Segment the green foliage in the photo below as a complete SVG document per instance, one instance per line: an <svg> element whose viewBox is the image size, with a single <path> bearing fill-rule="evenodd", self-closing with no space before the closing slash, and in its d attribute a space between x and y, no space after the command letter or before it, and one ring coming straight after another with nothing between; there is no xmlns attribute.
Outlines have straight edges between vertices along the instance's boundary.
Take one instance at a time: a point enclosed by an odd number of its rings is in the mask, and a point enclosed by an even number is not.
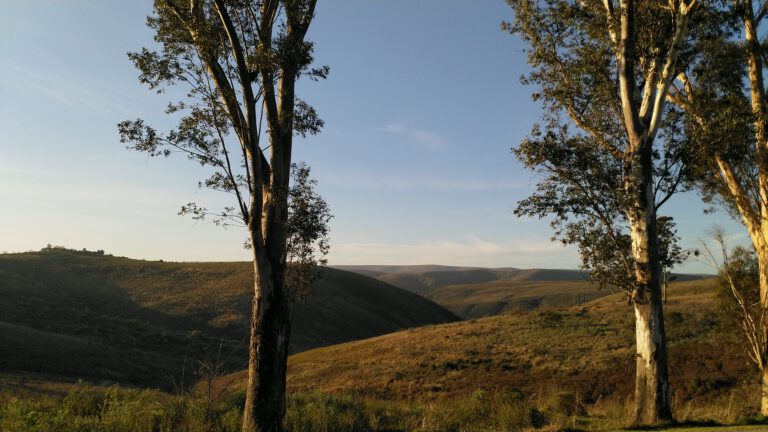
<svg viewBox="0 0 768 432"><path fill-rule="evenodd" d="M660 107L650 109L658 87L650 84L659 79L659 67L669 55L674 69L666 72L672 75L701 61L693 48L696 38L685 38L683 43L671 44L677 25L683 19L667 1L633 2L545 0L507 0L515 14L515 22L503 24L502 29L517 35L529 45L528 62L533 69L521 81L537 88L532 97L543 104L543 125L534 125L529 136L511 150L524 165L538 174L540 180L533 195L519 202L515 211L518 216L551 217L555 240L578 246L583 268L590 271L591 278L601 284L630 291L637 287L636 258L632 253L629 225L648 216L656 216L656 212L674 193L685 188L685 156L688 144L680 108L664 107L664 97L659 98ZM683 258L674 235L653 235L653 221L649 230L648 248L658 246L669 267ZM618 35L618 21L627 15L627 8L633 9L626 32ZM693 36L707 26L695 19L690 25ZM627 123L630 116L647 131L643 135ZM623 84L632 89L630 98L623 99L618 90ZM647 203L646 183L653 193L653 201ZM657 257L651 256L638 262L655 261ZM660 232L663 228L660 216L656 221ZM683 50L679 55L673 53L673 46Z"/></svg>
<svg viewBox="0 0 768 432"><path fill-rule="evenodd" d="M564 244L574 244L578 246L582 261L582 268L589 270L591 278L604 286L615 286L630 290L634 282L634 267L626 225L627 221L622 207L625 200L622 190L622 163L600 147L593 144L587 136L571 134L568 127L552 123L549 130L543 131L535 125L530 136L513 149L515 156L527 167L535 170L542 176L533 195L519 202L515 211L516 215L542 218L552 216L553 240L559 240Z"/></svg>
<svg viewBox="0 0 768 432"><path fill-rule="evenodd" d="M177 86L184 90L182 100L169 102L166 113L179 120L177 127L164 133L147 124L143 119L127 120L118 124L121 142L129 148L153 156L180 154L209 169L209 176L198 183L199 187L232 194L236 204L215 211L193 202L183 205L179 213L198 219L208 218L218 225L248 226L252 218L261 219L261 212L249 206L263 201L262 194L280 196L279 203L285 203L291 160L283 160L285 150L290 156L293 135L317 134L324 124L313 107L293 94L295 82L301 75L320 80L328 75L328 66L312 68L314 44L303 39L314 14L315 0L286 0L261 8L257 2L198 0L186 3L175 0L155 0L153 14L147 18L147 25L154 31L159 50L145 48L127 55L139 72L139 81L161 94L166 88ZM261 142L265 135L269 142L265 147Z"/></svg>
<svg viewBox="0 0 768 432"><path fill-rule="evenodd" d="M327 264L326 257L330 248L329 237L330 229L329 224L332 216L325 200L314 190L318 182L310 177L310 168L304 163L292 165L292 182L289 189L288 206L289 213L286 224L287 248L287 258L289 265L286 271L286 285L290 296L294 301L306 298L309 294L312 283L320 277L321 271L318 266Z"/></svg>
<svg viewBox="0 0 768 432"><path fill-rule="evenodd" d="M676 225L671 217L665 216L659 216L657 219L657 230L660 248L659 252L662 271L667 271L675 266L683 263L690 255L691 251L682 249L679 245L680 238L677 236Z"/></svg>
<svg viewBox="0 0 768 432"><path fill-rule="evenodd" d="M744 190L744 197L749 199L755 204L759 203L758 192L758 168L765 164L755 139L755 116L752 111L748 75L748 52L742 39L741 19L747 4L734 3L721 8L706 18L713 23L712 29L700 42L698 47L701 60L688 74L686 82L674 99L675 103L685 109L685 132L689 137L693 150L688 155L691 179L698 187L704 200L714 206L718 206L729 212L736 220L740 218L736 197L723 181L722 174L717 158L731 165L738 182ZM761 42L757 48L766 54Z"/></svg>
<svg viewBox="0 0 768 432"><path fill-rule="evenodd" d="M519 202L515 210L515 215L542 218L552 216L553 240L558 240L567 245L577 245L582 261L581 267L589 272L590 278L604 287L614 287L631 291L635 285L635 268L626 213L627 198L623 189L623 161L617 159L609 152L584 135L570 133L568 127L553 123L546 133L535 125L530 136L513 149L513 153L526 166L534 170L542 176L533 195ZM671 217L657 216L657 225L660 259L665 268L669 269L682 262L688 255L679 246L674 223ZM667 171L666 176L674 174Z"/></svg>
<svg viewBox="0 0 768 432"><path fill-rule="evenodd" d="M724 261L718 272L720 289L719 298L722 307L720 313L724 321L728 323L746 339L746 349L753 362L758 366L766 364L766 332L765 328L766 310L760 298L760 265L754 249L737 246L729 252L725 251Z"/></svg>
<svg viewBox="0 0 768 432"><path fill-rule="evenodd" d="M586 410L578 396L578 395L570 391L560 390L548 395L546 399L542 402L542 407L545 413L549 413L551 415L556 415L568 417L576 415L586 415Z"/></svg>
<svg viewBox="0 0 768 432"><path fill-rule="evenodd" d="M760 311L759 282L759 267L756 254L754 249L741 246L736 246L730 253L728 258L718 273L720 290L719 295L723 315L730 318L728 320L739 322L742 311L738 301L739 297L744 299L745 304L751 306L749 310L757 321Z"/></svg>
<svg viewBox="0 0 768 432"><path fill-rule="evenodd" d="M92 256L105 256L104 250L90 251L84 248L82 250L70 249L63 246L53 246L49 244L38 252L53 255L69 255ZM110 254L106 254L106 256L113 256Z"/></svg>

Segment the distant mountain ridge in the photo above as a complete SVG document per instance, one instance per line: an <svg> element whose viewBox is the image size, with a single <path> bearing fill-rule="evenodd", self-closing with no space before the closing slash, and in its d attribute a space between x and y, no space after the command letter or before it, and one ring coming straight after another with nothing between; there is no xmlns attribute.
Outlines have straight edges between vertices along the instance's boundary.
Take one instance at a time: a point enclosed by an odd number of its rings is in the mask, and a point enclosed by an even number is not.
<svg viewBox="0 0 768 432"><path fill-rule="evenodd" d="M335 267L370 276L423 296L432 300L464 318L475 318L495 315L512 311L524 311L571 306L611 294L609 289L600 290L598 286L589 282L589 273L580 270L558 269L523 269L511 267L493 268L428 265L403 266L391 265L352 265ZM678 282L702 279L707 275L675 275Z"/></svg>

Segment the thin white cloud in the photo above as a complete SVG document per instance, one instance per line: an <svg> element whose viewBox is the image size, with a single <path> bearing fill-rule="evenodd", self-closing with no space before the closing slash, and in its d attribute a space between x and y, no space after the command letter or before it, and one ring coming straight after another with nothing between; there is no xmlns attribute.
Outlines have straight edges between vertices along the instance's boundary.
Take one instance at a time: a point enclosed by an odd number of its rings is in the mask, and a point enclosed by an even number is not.
<svg viewBox="0 0 768 432"><path fill-rule="evenodd" d="M467 266L487 266L500 267L504 266L535 267L546 266L542 263L550 263L554 266L576 267L575 255L572 250L564 248L562 245L545 240L540 241L522 240L512 242L507 244L485 240L475 237L469 237L464 241L438 240L407 244L385 243L344 243L332 245L331 262L335 264L379 264L384 265L437 264Z"/></svg>
<svg viewBox="0 0 768 432"><path fill-rule="evenodd" d="M63 71L58 71L54 74L43 73L17 64L8 63L0 71L0 80L3 84L21 91L34 93L58 104L72 108L98 112L108 111L129 114L133 112L129 107L136 105L139 100L134 95L114 86L95 81L84 82L68 75Z"/></svg>
<svg viewBox="0 0 768 432"><path fill-rule="evenodd" d="M371 128L371 130L397 135L404 137L410 141L420 144L430 149L440 149L445 148L446 144L445 140L436 132L420 129L410 128L401 123L392 123L383 127L375 128Z"/></svg>

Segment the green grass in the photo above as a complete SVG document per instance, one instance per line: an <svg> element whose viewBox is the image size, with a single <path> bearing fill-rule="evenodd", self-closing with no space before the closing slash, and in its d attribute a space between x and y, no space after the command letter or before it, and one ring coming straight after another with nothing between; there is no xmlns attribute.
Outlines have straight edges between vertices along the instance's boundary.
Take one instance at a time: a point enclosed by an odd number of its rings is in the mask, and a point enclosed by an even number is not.
<svg viewBox="0 0 768 432"><path fill-rule="evenodd" d="M495 392L478 391L451 398L396 400L349 393L305 392L292 393L288 396L285 423L287 432L361 432L366 431L460 432L542 430L547 431L570 430L623 430L629 423L626 417L626 407L617 402L587 407L574 392L558 391L546 394L528 395L515 388L506 388ZM0 430L7 432L83 432L87 431L116 432L213 432L239 431L244 397L241 392L230 393L222 397L210 399L201 394L172 395L153 390L139 390L116 387L96 387L85 384L76 384L66 393L57 396L22 393L0 393ZM766 425L727 425L721 422L712 428L712 420L652 430L696 431L721 430L765 430Z"/></svg>
<svg viewBox="0 0 768 432"><path fill-rule="evenodd" d="M173 396L153 390L130 390L117 387L99 388L79 384L63 397L0 395L0 430L6 432L41 432L110 431L153 432L184 430L190 432L239 431L243 400L242 393L235 393L219 400L211 400L191 395ZM513 390L492 394L477 392L461 398L439 401L398 401L373 398L350 394L333 394L317 392L291 394L287 399L286 431L307 432L387 431L511 431L556 424L563 415L560 407L540 411L533 407L519 391Z"/></svg>

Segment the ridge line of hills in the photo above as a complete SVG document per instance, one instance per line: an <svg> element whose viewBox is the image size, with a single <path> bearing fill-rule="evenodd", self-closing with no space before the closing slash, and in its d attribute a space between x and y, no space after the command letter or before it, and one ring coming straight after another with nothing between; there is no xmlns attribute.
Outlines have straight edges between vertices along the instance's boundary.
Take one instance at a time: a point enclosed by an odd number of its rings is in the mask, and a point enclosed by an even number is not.
<svg viewBox="0 0 768 432"><path fill-rule="evenodd" d="M189 375L196 376L213 367L221 374L241 370L247 362L246 336L248 332L252 287L252 270L249 262L170 262L137 260L94 252L49 248L42 251L0 255L0 375L22 374L156 387L167 389L190 386ZM572 270L426 266L328 266L307 300L297 305L290 349L292 353L390 334L407 329L520 311L552 310L586 303L612 293L587 282L585 273Z"/></svg>
<svg viewBox="0 0 768 432"><path fill-rule="evenodd" d="M423 296L430 299L465 319L485 317L515 311L528 311L546 308L558 308L581 304L613 293L608 289L600 289L598 285L590 282L587 272L567 269L523 269L511 267L495 268L442 266L438 265L393 266L381 265L351 265L334 267L369 276ZM674 274L676 281L682 282L708 278L712 275Z"/></svg>
<svg viewBox="0 0 768 432"><path fill-rule="evenodd" d="M182 375L214 366L223 371L235 371L247 364L247 338L253 288L251 264L246 262L201 263L145 261L107 255L103 253L50 248L43 251L0 255L0 362L0 372L31 373L170 388L187 384L180 382ZM379 280L333 268L326 268L308 299L296 305L290 351L294 353L318 347L367 338L417 326L457 321L458 317L430 300Z"/></svg>

